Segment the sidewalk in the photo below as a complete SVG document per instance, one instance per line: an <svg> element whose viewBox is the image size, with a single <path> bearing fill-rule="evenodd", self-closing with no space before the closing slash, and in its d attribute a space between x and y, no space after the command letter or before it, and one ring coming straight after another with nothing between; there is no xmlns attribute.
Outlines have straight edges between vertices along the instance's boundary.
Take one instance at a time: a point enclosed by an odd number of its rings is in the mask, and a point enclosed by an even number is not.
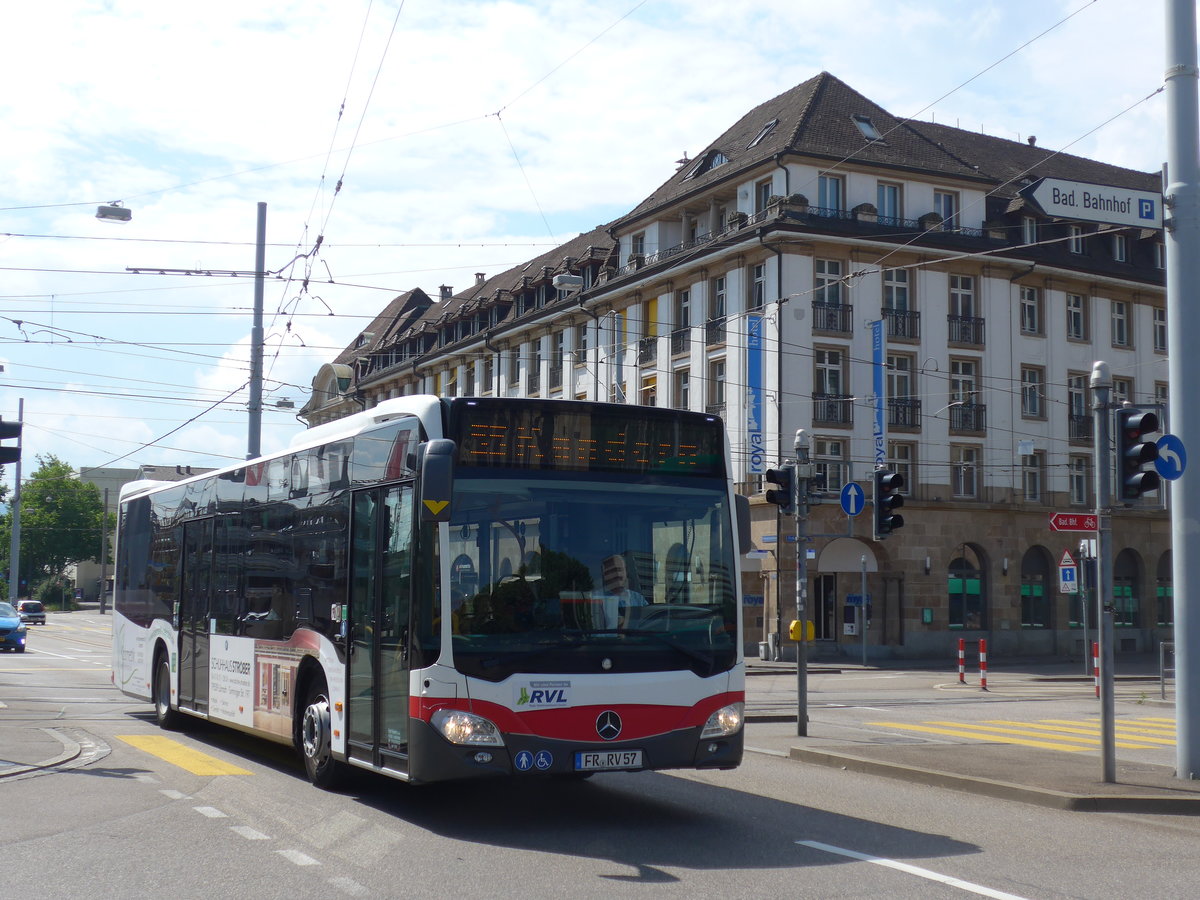
<svg viewBox="0 0 1200 900"><path fill-rule="evenodd" d="M1066 810L1200 815L1200 781L1176 779L1173 767L1126 762L1117 757L1114 783L1103 782L1103 762L1096 753L1072 753L979 740L957 739L941 735L927 740L914 735L870 737L813 725L810 706L810 725L806 737L796 734L796 694L789 695L790 708L785 710L777 690L765 690L768 683L778 684L780 676L794 676L796 664L747 661L747 750L776 754L797 761ZM1080 664L1037 661L1007 661L992 668L992 675L1008 682L1041 683L1092 682L1080 672ZM809 675L890 671L945 673L944 682L954 682L958 673L941 662L897 661L883 668L825 663L809 666ZM1141 684L1154 696L1147 704L1173 711L1173 703L1158 701L1157 659L1124 659L1116 682L1125 687Z"/></svg>

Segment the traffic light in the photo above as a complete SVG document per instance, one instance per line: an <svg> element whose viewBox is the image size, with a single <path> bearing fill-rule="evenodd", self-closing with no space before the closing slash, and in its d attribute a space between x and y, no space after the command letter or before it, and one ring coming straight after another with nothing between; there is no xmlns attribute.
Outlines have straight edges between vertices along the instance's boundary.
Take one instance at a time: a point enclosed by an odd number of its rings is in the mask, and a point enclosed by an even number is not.
<svg viewBox="0 0 1200 900"><path fill-rule="evenodd" d="M767 502L778 505L782 514L792 516L795 512L795 471L793 465L785 465L778 468L768 469L765 474L766 481L777 486L767 490L765 496Z"/></svg>
<svg viewBox="0 0 1200 900"><path fill-rule="evenodd" d="M0 440L18 438L18 445L14 447L8 447L0 446L0 465L17 463L20 459L21 451L19 440L22 432L22 422L8 422L0 420Z"/></svg>
<svg viewBox="0 0 1200 900"><path fill-rule="evenodd" d="M1157 490L1161 481L1155 471L1143 471L1144 466L1154 463L1159 455L1157 444L1146 436L1159 432L1159 422L1156 414L1129 407L1117 409L1117 444L1120 499L1126 501L1136 500L1142 495Z"/></svg>
<svg viewBox="0 0 1200 900"><path fill-rule="evenodd" d="M874 494L873 540L880 540L905 525L903 517L893 512L904 504L903 496L899 492L904 486L903 476L898 473L881 468L875 470L873 480Z"/></svg>

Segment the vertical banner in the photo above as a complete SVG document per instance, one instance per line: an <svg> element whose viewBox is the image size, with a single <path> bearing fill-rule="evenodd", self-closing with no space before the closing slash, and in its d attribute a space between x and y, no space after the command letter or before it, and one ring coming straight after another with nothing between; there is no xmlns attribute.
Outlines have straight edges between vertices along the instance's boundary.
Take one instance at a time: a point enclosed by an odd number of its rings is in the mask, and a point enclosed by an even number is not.
<svg viewBox="0 0 1200 900"><path fill-rule="evenodd" d="M762 428L763 398L763 360L762 315L747 315L746 372L747 395L746 400L746 426L749 455L748 473L754 475L765 473L765 453Z"/></svg>
<svg viewBox="0 0 1200 900"><path fill-rule="evenodd" d="M885 376L884 343L884 320L871 321L872 341L874 412L874 458L876 467L884 466L886 462Z"/></svg>

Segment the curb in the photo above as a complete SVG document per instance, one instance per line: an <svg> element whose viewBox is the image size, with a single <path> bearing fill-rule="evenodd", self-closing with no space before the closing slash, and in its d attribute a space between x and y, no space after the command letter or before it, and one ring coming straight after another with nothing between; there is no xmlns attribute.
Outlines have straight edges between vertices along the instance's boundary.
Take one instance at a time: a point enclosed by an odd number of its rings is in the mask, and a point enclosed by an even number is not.
<svg viewBox="0 0 1200 900"><path fill-rule="evenodd" d="M50 768L75 759L80 755L82 749L80 744L66 737L55 729L46 728L40 730L58 740L64 747L63 751L57 756L32 764L20 764L0 768L0 780L14 777L31 772Z"/></svg>
<svg viewBox="0 0 1200 900"><path fill-rule="evenodd" d="M867 774L879 775L911 782L963 791L1000 799L1012 800L1049 808L1071 811L1114 812L1187 815L1200 816L1200 796L1167 796L1136 794L1120 795L1081 794L1037 788L989 779L968 776L798 747L793 747L788 754L788 759Z"/></svg>

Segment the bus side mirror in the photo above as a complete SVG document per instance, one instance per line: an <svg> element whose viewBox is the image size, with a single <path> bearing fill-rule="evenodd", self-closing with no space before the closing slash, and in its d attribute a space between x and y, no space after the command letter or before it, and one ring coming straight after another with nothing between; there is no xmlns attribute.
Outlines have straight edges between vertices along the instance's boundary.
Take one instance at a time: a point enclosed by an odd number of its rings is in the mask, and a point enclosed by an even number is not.
<svg viewBox="0 0 1200 900"><path fill-rule="evenodd" d="M739 552L742 556L755 549L751 531L751 519L750 502L747 496L736 494L735 499L735 506L738 534Z"/></svg>
<svg viewBox="0 0 1200 900"><path fill-rule="evenodd" d="M456 446L453 441L446 439L434 439L421 446L418 451L418 466L420 473L420 497L421 521L426 522L447 522L450 517L453 483L453 460Z"/></svg>

